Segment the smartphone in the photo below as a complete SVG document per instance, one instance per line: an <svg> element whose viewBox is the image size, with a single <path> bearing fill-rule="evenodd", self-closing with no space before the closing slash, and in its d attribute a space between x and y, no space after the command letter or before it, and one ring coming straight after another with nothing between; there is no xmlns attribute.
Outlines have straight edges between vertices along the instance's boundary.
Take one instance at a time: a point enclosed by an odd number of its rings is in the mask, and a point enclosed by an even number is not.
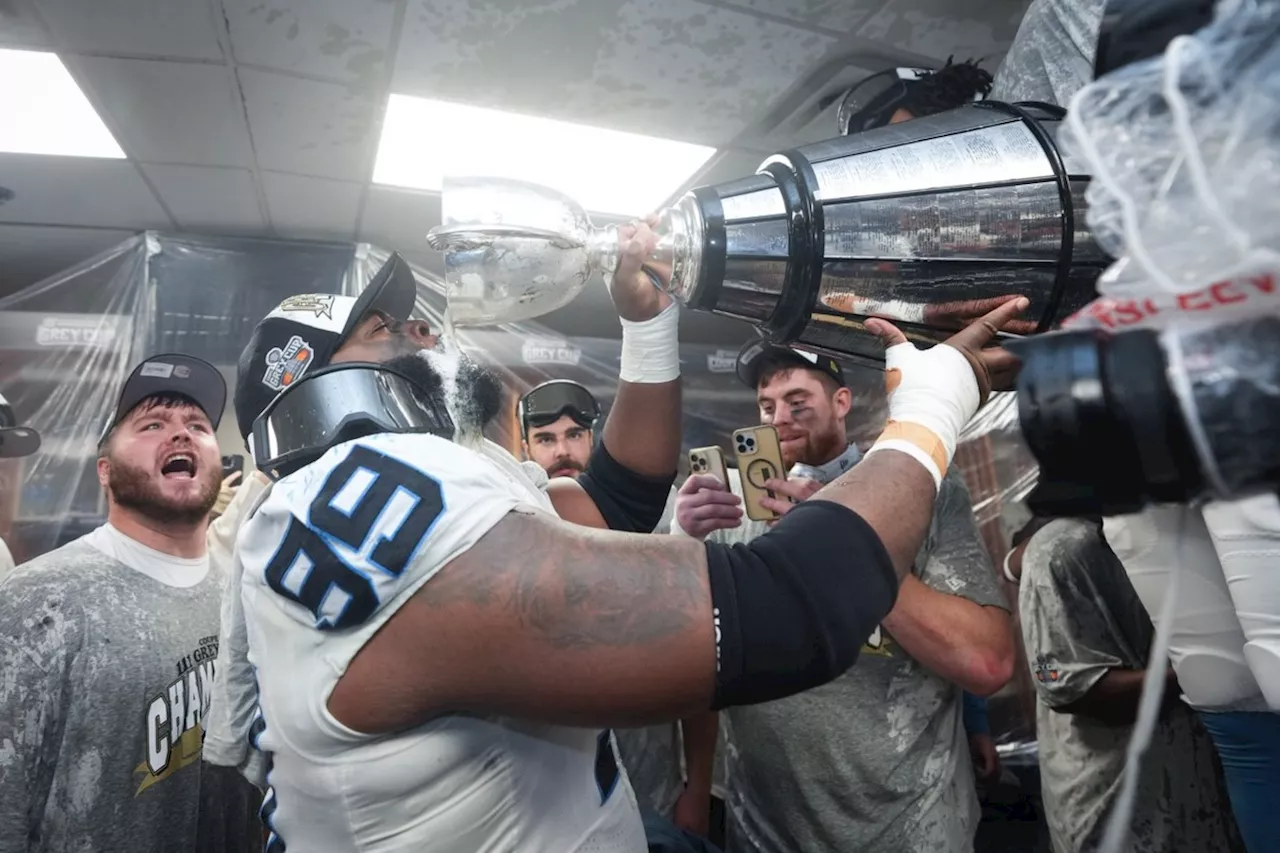
<svg viewBox="0 0 1280 853"><path fill-rule="evenodd" d="M694 448L689 453L690 471L691 475L709 475L715 477L724 485L728 485L725 463L722 451L717 445L708 447Z"/></svg>
<svg viewBox="0 0 1280 853"><path fill-rule="evenodd" d="M777 513L760 505L760 499L766 496L776 498L782 497L765 487L765 482L770 479L783 479L787 474L782 462L780 442L775 428L767 424L736 430L733 435L738 469L741 481L742 495L747 517L757 521L771 521L780 517Z"/></svg>
<svg viewBox="0 0 1280 853"><path fill-rule="evenodd" d="M225 479L233 473L238 472L243 472L244 464L244 459L243 455L221 456L222 474L222 478Z"/></svg>

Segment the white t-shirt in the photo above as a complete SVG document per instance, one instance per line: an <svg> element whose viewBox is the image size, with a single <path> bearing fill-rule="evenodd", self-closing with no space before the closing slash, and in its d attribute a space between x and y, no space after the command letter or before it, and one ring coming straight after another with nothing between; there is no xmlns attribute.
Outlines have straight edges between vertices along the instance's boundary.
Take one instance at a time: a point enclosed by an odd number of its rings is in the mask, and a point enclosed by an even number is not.
<svg viewBox="0 0 1280 853"><path fill-rule="evenodd" d="M181 558L148 547L121 532L108 522L95 529L83 537L83 541L109 557L167 586L178 588L191 588L203 581L209 572L208 555L196 558Z"/></svg>
<svg viewBox="0 0 1280 853"><path fill-rule="evenodd" d="M237 541L249 658L257 673L262 726L256 743L273 758L264 808L269 828L291 848L318 851L446 853L639 853L647 849L636 802L608 732L551 726L507 719L452 715L389 737L365 736L346 727L328 712L326 700L355 654L416 591L517 507L555 511L521 464L493 444L476 451L434 436L382 434L342 444L299 472L281 480L242 527Z"/></svg>

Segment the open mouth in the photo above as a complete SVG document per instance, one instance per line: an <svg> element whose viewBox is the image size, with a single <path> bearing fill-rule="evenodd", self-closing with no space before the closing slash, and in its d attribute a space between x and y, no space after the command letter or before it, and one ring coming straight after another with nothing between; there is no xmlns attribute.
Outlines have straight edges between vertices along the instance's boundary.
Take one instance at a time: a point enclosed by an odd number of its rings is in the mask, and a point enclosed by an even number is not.
<svg viewBox="0 0 1280 853"><path fill-rule="evenodd" d="M194 478L196 471L196 464L194 456L188 453L176 453L166 457L161 469L162 475L168 478Z"/></svg>

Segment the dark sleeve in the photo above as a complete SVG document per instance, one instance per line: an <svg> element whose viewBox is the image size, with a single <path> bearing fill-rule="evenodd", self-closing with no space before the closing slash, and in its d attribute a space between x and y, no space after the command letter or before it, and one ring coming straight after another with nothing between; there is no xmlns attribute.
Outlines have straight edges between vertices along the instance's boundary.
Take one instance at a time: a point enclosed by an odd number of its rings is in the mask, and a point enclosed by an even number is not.
<svg viewBox="0 0 1280 853"><path fill-rule="evenodd" d="M832 680L853 665L863 644L893 607L898 589L897 573L877 533L857 514L833 501L809 500L795 507L769 531L747 544L705 543L717 639L717 675L713 709L769 701L802 692Z"/></svg>
<svg viewBox="0 0 1280 853"><path fill-rule="evenodd" d="M610 529L628 532L648 533L653 531L662 518L676 474L674 469L670 476L649 477L638 474L618 463L600 442L592 453L584 472L577 481L593 501Z"/></svg>

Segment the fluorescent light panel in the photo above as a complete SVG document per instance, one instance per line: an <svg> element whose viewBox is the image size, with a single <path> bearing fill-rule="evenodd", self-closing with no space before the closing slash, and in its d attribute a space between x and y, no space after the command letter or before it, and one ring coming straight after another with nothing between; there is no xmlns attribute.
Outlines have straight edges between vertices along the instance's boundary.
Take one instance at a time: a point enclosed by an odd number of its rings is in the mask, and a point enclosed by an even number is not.
<svg viewBox="0 0 1280 853"><path fill-rule="evenodd" d="M376 183L438 191L445 176L488 176L523 180L557 189L595 213L639 215L653 211L715 153L713 148L583 125L401 95L390 96L373 176Z"/></svg>
<svg viewBox="0 0 1280 853"><path fill-rule="evenodd" d="M122 159L126 156L56 54L47 52L0 49L0 152Z"/></svg>

